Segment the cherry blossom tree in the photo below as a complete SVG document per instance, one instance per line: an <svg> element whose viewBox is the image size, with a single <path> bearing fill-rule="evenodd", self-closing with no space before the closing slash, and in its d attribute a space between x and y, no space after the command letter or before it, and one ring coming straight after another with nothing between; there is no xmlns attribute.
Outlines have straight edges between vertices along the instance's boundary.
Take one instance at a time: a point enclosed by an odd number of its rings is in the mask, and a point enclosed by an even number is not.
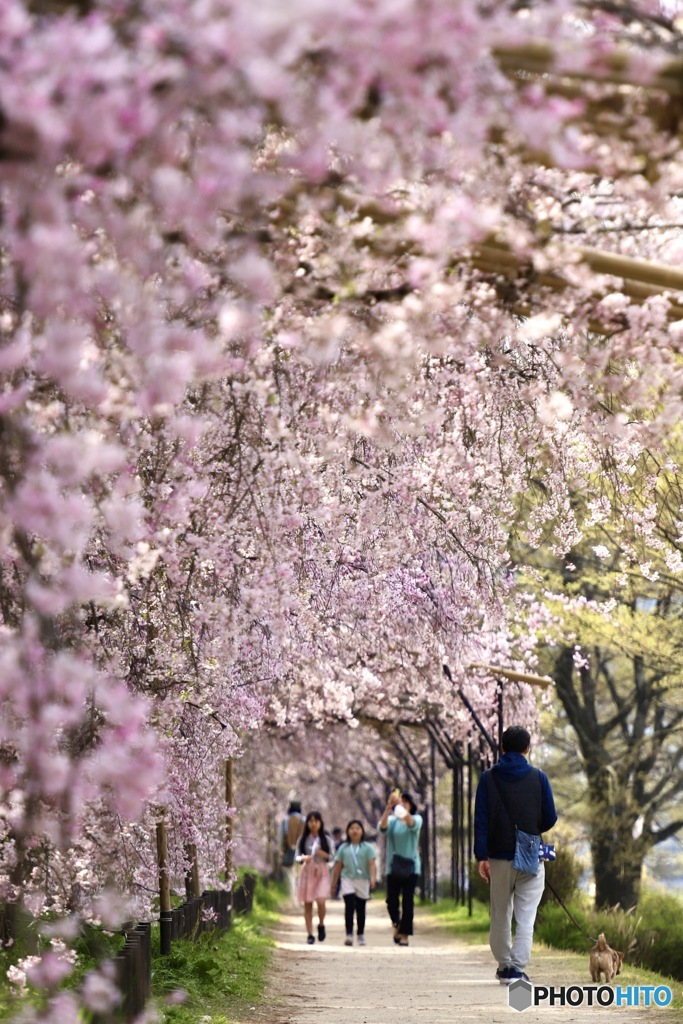
<svg viewBox="0 0 683 1024"><path fill-rule="evenodd" d="M661 444L680 405L679 333L665 275L648 282L625 257L673 262L680 179L679 145L666 90L679 30L657 4L608 5L433 2L265 5L101 0L78 4L8 1L0 12L0 156L2 164L2 563L2 779L4 898L35 911L108 913L97 901L106 875L121 878L141 914L153 888L150 827L162 808L174 826L173 872L182 873L187 842L199 842L208 872L218 874L226 806L220 779L225 759L241 753L267 714L280 726L355 720L367 709L439 703L465 739L472 728L439 668L445 656L462 679L471 659L534 667L530 640L510 641L508 601L516 586L506 546L528 489L542 496L524 522L531 542L550 534L557 552L568 550L584 528L566 483L601 446L616 445L625 475L635 451ZM476 706L490 714L494 684L468 682ZM520 687L519 714L534 716L533 694ZM545 64L528 40L555 39ZM57 864L60 893L44 886ZM73 884L87 859L87 884ZM629 91L623 81L656 85Z"/></svg>

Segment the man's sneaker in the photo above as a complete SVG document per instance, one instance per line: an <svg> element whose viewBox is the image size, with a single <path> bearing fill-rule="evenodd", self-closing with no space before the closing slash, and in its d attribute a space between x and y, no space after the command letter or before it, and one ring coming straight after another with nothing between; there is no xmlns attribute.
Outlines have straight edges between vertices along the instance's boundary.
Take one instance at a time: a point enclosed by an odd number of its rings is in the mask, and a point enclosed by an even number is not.
<svg viewBox="0 0 683 1024"><path fill-rule="evenodd" d="M509 979L508 983L515 981L520 980L524 981L530 984L530 980L525 972L514 968L509 968Z"/></svg>
<svg viewBox="0 0 683 1024"><path fill-rule="evenodd" d="M512 980L511 973L513 969L508 966L504 967L499 967L496 971L496 979L502 984L510 984Z"/></svg>
<svg viewBox="0 0 683 1024"><path fill-rule="evenodd" d="M351 934L347 934L344 943L345 946L352 946L353 944L353 935Z"/></svg>
<svg viewBox="0 0 683 1024"><path fill-rule="evenodd" d="M312 945L315 941L314 936L310 933L307 937L307 943Z"/></svg>
<svg viewBox="0 0 683 1024"><path fill-rule="evenodd" d="M325 940L326 936L326 930L324 924L318 924L318 940L321 942Z"/></svg>
<svg viewBox="0 0 683 1024"><path fill-rule="evenodd" d="M361 946L365 946L366 944L366 940L364 935L358 935L357 938L357 944Z"/></svg>

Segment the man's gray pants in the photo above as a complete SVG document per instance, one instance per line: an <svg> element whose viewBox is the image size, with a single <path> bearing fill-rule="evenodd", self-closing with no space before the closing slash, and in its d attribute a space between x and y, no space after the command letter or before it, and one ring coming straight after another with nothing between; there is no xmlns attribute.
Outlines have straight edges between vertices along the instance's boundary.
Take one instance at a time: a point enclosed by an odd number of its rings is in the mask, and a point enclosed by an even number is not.
<svg viewBox="0 0 683 1024"><path fill-rule="evenodd" d="M534 876L515 870L512 860L490 859L490 927L489 940L491 950L500 967L510 967L523 972L531 955L533 932L537 909L543 893L545 882L545 865L540 862L538 874ZM511 930L513 914L516 924L515 936L512 940Z"/></svg>

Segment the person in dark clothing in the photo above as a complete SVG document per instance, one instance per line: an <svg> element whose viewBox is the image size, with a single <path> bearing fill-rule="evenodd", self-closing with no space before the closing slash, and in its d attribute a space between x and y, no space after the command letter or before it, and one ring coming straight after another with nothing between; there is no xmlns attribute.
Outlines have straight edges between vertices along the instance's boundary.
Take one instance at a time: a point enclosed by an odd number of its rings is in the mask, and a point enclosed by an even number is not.
<svg viewBox="0 0 683 1024"><path fill-rule="evenodd" d="M335 850L336 851L344 841L343 831L339 826L332 829L332 837L334 842ZM332 890L331 895L334 900L341 900L341 876L339 876L337 880L336 885L332 883Z"/></svg>
<svg viewBox="0 0 683 1024"><path fill-rule="evenodd" d="M552 827L557 818L551 786L545 774L527 763L531 736L522 726L512 726L503 733L501 741L503 754L498 763L482 774L477 788L475 802L474 849L480 875L490 886L490 948L498 963L496 977L503 985L519 979L529 980L525 972L531 952L535 919L545 883L544 864L540 862L537 875L516 870L513 863L515 847L515 827L538 836ZM515 935L512 939L512 916L516 922Z"/></svg>

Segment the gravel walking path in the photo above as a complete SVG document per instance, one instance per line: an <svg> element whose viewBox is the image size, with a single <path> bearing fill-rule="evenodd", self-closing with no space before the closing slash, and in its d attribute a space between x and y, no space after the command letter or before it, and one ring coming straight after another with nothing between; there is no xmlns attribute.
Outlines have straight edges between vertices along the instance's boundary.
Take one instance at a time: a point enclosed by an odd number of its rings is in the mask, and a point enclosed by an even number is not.
<svg viewBox="0 0 683 1024"><path fill-rule="evenodd" d="M308 947L302 913L284 912L273 934L276 946L266 1005L259 1016L273 1024L472 1024L509 1024L516 1019L522 1024L551 1024L554 1020L574 1024L599 1024L609 1020L617 1024L670 1024L681 1017L659 1007L531 1007L521 1012L509 1006L507 988L494 981L495 967L487 943L470 944L449 933L447 927L423 910L416 911L415 934L408 949L396 947L382 897L378 895L368 903L367 947L344 947L343 903L328 901L326 941ZM588 958L535 947L528 970L534 985L589 985ZM631 985L627 966L618 981L624 986Z"/></svg>

